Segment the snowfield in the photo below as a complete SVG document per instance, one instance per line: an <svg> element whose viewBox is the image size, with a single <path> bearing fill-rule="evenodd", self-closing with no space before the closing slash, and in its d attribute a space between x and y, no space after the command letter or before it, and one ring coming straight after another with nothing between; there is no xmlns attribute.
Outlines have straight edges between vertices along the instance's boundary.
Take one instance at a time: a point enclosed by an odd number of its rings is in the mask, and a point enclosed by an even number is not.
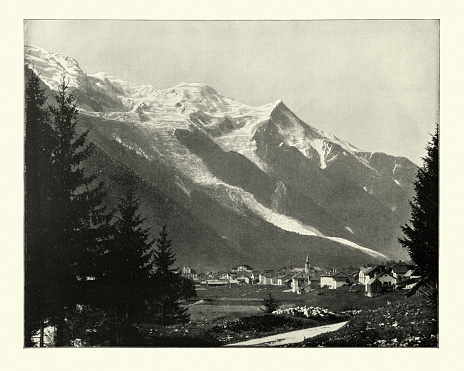
<svg viewBox="0 0 464 371"><path fill-rule="evenodd" d="M268 166L256 153L256 143L253 138L257 130L271 120L277 127L282 139L280 144L294 147L309 159L316 153L319 158L319 168L326 169L339 155L352 156L363 165L375 171L369 162L372 156L326 132L316 129L302 121L279 100L259 107L245 105L221 94L208 85L197 83L182 83L170 89L157 89L149 85L137 85L113 75L99 73L87 76L74 59L61 56L33 46L26 46L25 61L52 90L56 90L63 76L69 81L69 86L78 88L91 97L106 97L102 111L96 111L87 106L80 108L83 114L121 122L130 125L140 133L143 143L136 144L120 135L114 134L113 139L126 148L149 160L157 157L180 173L176 184L189 198L191 190L197 186L206 188L211 196L215 197L227 207L242 215L250 211L257 216L283 230L309 236L316 236L329 239L350 248L362 251L376 258L387 259L384 255L342 238L325 236L313 226L307 225L294 218L276 212L259 203L252 194L222 181L211 172L201 158L192 153L174 136L177 129L190 130L194 127L210 137L224 151L234 151L246 157L266 173L270 173ZM345 227L350 233L354 234L351 228ZM395 165L394 173L400 165Z"/></svg>

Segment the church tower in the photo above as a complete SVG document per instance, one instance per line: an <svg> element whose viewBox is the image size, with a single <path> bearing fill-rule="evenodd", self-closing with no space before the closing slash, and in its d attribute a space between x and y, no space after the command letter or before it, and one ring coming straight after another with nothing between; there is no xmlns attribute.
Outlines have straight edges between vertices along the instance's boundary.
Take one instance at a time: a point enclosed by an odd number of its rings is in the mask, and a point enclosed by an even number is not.
<svg viewBox="0 0 464 371"><path fill-rule="evenodd" d="M305 266L304 270L307 275L310 275L310 267L309 258L309 254L307 254L306 263L305 261Z"/></svg>

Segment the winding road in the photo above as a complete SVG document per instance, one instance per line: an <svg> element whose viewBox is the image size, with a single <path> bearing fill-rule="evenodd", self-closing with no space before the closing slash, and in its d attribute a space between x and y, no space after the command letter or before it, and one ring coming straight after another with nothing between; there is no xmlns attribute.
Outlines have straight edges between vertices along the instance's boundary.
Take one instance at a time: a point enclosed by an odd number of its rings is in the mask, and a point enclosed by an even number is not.
<svg viewBox="0 0 464 371"><path fill-rule="evenodd" d="M348 321L344 321L339 323L327 325L300 330L279 334L265 337L227 345L225 346L232 347L254 347L252 346L265 347L280 346L285 344L289 344L301 342L308 338L316 336L323 333L329 332L336 331L343 327Z"/></svg>

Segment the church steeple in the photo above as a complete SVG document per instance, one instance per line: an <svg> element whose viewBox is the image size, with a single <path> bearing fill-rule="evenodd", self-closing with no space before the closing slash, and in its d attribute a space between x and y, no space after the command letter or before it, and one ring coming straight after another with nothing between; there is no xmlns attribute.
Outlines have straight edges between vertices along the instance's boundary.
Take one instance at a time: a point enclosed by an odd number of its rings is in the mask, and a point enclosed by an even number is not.
<svg viewBox="0 0 464 371"><path fill-rule="evenodd" d="M309 258L309 254L307 254L305 265L305 272L308 276L310 273L310 267Z"/></svg>

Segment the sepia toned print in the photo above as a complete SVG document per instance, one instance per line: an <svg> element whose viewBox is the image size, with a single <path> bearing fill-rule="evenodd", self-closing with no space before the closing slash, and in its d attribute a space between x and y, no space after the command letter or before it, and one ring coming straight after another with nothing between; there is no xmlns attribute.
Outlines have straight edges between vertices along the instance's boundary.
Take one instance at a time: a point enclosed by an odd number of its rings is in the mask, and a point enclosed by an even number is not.
<svg viewBox="0 0 464 371"><path fill-rule="evenodd" d="M27 20L25 26L25 298L24 347L345 347L438 347L438 161L439 127L439 20L201 21Z"/></svg>

